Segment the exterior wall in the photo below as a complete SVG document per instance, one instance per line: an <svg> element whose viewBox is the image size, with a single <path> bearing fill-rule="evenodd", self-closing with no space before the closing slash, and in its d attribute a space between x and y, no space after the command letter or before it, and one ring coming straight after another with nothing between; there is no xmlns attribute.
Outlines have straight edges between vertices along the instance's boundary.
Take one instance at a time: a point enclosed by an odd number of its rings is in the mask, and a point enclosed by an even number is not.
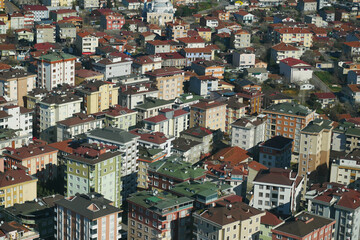
<svg viewBox="0 0 360 240"><path fill-rule="evenodd" d="M119 117L115 117L107 115L106 114L105 122L105 126L110 126L122 129L127 131L131 127L135 126L136 124L137 111L132 113L130 113L118 116Z"/></svg>
<svg viewBox="0 0 360 240"><path fill-rule="evenodd" d="M51 63L38 61L38 86L46 88L47 90L51 90L59 84L68 84L74 87L75 83L75 59L70 59L68 60L61 60L58 62L53 62ZM52 74L55 72L57 74Z"/></svg>
<svg viewBox="0 0 360 240"><path fill-rule="evenodd" d="M159 99L170 100L170 99L174 99L184 93L183 91L184 73L180 73L182 74L178 74L170 76L158 77L154 78L155 82L156 80L156 85L159 90L159 96L158 94Z"/></svg>
<svg viewBox="0 0 360 240"><path fill-rule="evenodd" d="M40 26L36 28L36 43L46 43L44 42L54 43L56 42L55 37L55 28L54 26L50 27L46 27L46 28Z"/></svg>
<svg viewBox="0 0 360 240"><path fill-rule="evenodd" d="M119 61L121 62L116 62L112 64L108 64L106 65L98 63L94 63L93 66L95 70L100 72L104 74L106 80L113 77L119 77L129 75L131 72L131 67L132 61Z"/></svg>
<svg viewBox="0 0 360 240"><path fill-rule="evenodd" d="M36 179L29 181L7 186L0 189L0 201L1 199L0 205L4 207L10 207L14 205L15 204L20 204L25 202L26 201L30 201L34 200L37 196L37 179Z"/></svg>
<svg viewBox="0 0 360 240"><path fill-rule="evenodd" d="M255 66L255 54L249 53L242 53L234 52L233 55L233 65L236 67L243 68L247 68Z"/></svg>
<svg viewBox="0 0 360 240"><path fill-rule="evenodd" d="M57 123L56 128L56 132L57 140L58 142L73 138L74 136L82 134L94 129L103 127L103 119L99 119L94 121L84 123L79 125L71 126L67 126Z"/></svg>
<svg viewBox="0 0 360 240"><path fill-rule="evenodd" d="M250 40L251 42L251 34L237 34L232 36L232 44L235 49L239 49L249 47L251 46Z"/></svg>
<svg viewBox="0 0 360 240"><path fill-rule="evenodd" d="M221 131L225 131L226 109L226 105L221 105L223 106L220 106L204 110L193 107L191 107L190 118L190 128L197 126L199 126L216 130L217 129L221 129Z"/></svg>
<svg viewBox="0 0 360 240"><path fill-rule="evenodd" d="M84 95L84 103L87 114L91 114L103 111L104 110L109 109L109 107L113 106L118 104L118 87L116 87L112 84L105 84L101 86L100 86L98 91L88 93L83 91Z"/></svg>
<svg viewBox="0 0 360 240"><path fill-rule="evenodd" d="M278 51L271 48L271 57L276 63L280 63L280 61L287 58L291 58L300 59L300 58L302 55L302 51L299 50L295 51Z"/></svg>
<svg viewBox="0 0 360 240"><path fill-rule="evenodd" d="M81 215L76 212L72 211L61 206L56 205L56 230L55 239L64 240L68 235L72 239L90 239L92 238L101 239L118 240L121 236L120 229L121 231L121 217L119 213L114 213L103 216L93 220L91 220ZM70 233L67 229L71 229Z"/></svg>
<svg viewBox="0 0 360 240"><path fill-rule="evenodd" d="M80 37L79 35L76 35L76 39L75 42L77 50L80 51L81 54L94 54L96 51L97 46L98 48L98 38L94 36L89 35L84 37Z"/></svg>
<svg viewBox="0 0 360 240"><path fill-rule="evenodd" d="M290 167L291 158L292 154L292 144L289 144L288 146L283 149L274 149L263 146L260 146L259 162L269 168L275 167L278 168L283 168Z"/></svg>
<svg viewBox="0 0 360 240"><path fill-rule="evenodd" d="M310 33L280 33L276 31L274 32L275 36L274 35L275 39L276 42L293 43L301 43L306 47L311 47L312 45L312 34Z"/></svg>

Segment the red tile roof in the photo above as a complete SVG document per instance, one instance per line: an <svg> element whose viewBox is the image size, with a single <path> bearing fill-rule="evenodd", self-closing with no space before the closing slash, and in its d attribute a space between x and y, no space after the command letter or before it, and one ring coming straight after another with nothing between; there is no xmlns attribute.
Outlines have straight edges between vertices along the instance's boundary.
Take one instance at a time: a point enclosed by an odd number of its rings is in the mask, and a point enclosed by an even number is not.
<svg viewBox="0 0 360 240"><path fill-rule="evenodd" d="M336 97L333 93L329 92L327 93L314 93L315 96L320 99L335 99Z"/></svg>
<svg viewBox="0 0 360 240"><path fill-rule="evenodd" d="M210 157L211 160L216 160L226 163L224 162L231 164L229 165L234 166L238 165L249 158L249 153L245 150L239 147L235 146L236 147L231 147L225 148L219 151L215 154Z"/></svg>
<svg viewBox="0 0 360 240"><path fill-rule="evenodd" d="M177 38L178 41L186 44L193 43L205 43L204 39L200 38L202 37L194 36L196 37L191 37Z"/></svg>
<svg viewBox="0 0 360 240"><path fill-rule="evenodd" d="M351 42L345 42L344 44L350 47L359 48L360 46L360 42L358 41L355 41Z"/></svg>
<svg viewBox="0 0 360 240"><path fill-rule="evenodd" d="M308 33L312 34L311 33L308 29L304 28L294 27L295 28L290 27L283 28L275 29L275 31L281 34L300 34L300 33L304 34Z"/></svg>
<svg viewBox="0 0 360 240"><path fill-rule="evenodd" d="M18 184L24 183L35 179L26 174L25 170L21 169L17 168L19 169L12 169L5 172L1 172L0 175L0 188L1 188L13 185Z"/></svg>
<svg viewBox="0 0 360 240"><path fill-rule="evenodd" d="M299 49L289 44L287 44L283 42L280 43L276 45L272 46L272 50L273 49L277 51L299 51Z"/></svg>
<svg viewBox="0 0 360 240"><path fill-rule="evenodd" d="M135 130L130 131L130 133L140 136L140 140L148 142L156 143L157 144L161 144L165 143L168 139L165 135L164 133L160 132L150 132L152 133L146 132L142 132L142 131L138 129L133 129Z"/></svg>
<svg viewBox="0 0 360 240"><path fill-rule="evenodd" d="M307 63L299 59L291 58L287 58L280 61L280 62L284 63L289 66L292 67L298 65L305 65L309 67L310 67L312 66Z"/></svg>
<svg viewBox="0 0 360 240"><path fill-rule="evenodd" d="M40 5L23 5L23 9L29 11L48 11L48 8L46 6Z"/></svg>
<svg viewBox="0 0 360 240"><path fill-rule="evenodd" d="M265 215L261 217L261 224L266 225L275 226L283 222L283 221L279 219L276 215L273 214L268 211L265 211Z"/></svg>

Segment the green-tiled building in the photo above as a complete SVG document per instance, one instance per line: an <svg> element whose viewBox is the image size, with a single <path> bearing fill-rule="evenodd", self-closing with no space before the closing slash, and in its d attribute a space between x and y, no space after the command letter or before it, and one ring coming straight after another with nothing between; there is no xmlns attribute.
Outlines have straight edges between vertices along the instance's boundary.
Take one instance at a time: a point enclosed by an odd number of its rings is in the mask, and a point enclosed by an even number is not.
<svg viewBox="0 0 360 240"><path fill-rule="evenodd" d="M66 182L67 196L72 196L77 193L84 194L91 192L97 192L103 195L107 199L113 201L116 207L120 207L122 202L121 193L122 188L121 179L121 151L111 151L105 148L90 145L88 146L83 146L75 150L75 153L67 156L65 156L66 172Z"/></svg>

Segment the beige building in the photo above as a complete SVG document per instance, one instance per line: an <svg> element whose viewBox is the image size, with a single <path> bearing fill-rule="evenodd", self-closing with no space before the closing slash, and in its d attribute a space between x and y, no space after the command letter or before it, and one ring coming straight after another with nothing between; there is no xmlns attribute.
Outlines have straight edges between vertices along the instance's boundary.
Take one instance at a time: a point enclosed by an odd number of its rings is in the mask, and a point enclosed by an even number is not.
<svg viewBox="0 0 360 240"><path fill-rule="evenodd" d="M283 42L289 44L294 44L294 43L302 45L308 48L312 46L312 34L310 30L306 28L292 27L287 27L283 28L275 29L274 34L274 41L278 43Z"/></svg>
<svg viewBox="0 0 360 240"><path fill-rule="evenodd" d="M10 207L16 204L21 204L26 201L30 201L34 200L37 196L37 179L33 177L26 174L25 170L18 168L14 169L11 169L7 171L0 173L0 206L5 207Z"/></svg>
<svg viewBox="0 0 360 240"><path fill-rule="evenodd" d="M43 25L37 25L36 28L36 43L46 43L46 42L50 43L54 43L56 42L55 35L56 30L54 25L47 25L41 24Z"/></svg>
<svg viewBox="0 0 360 240"><path fill-rule="evenodd" d="M225 200L223 205L212 207L204 211L193 213L195 230L195 239L199 240L206 239L216 239L220 240L235 239L258 239L260 234L260 223L261 217L265 215L265 213L242 202L228 203Z"/></svg>
<svg viewBox="0 0 360 240"><path fill-rule="evenodd" d="M105 117L105 126L108 126L122 129L127 131L131 127L135 126L136 122L137 112L135 111L119 105L115 105L115 106L109 108L108 110L104 111Z"/></svg>
<svg viewBox="0 0 360 240"><path fill-rule="evenodd" d="M12 166L21 165L27 168L27 173L31 175L36 176L40 179L46 180L52 178L56 176L56 167L58 163L57 156L58 150L51 147L40 142L36 142L20 148L14 149L8 149L4 152L5 160L7 163L7 168L11 168Z"/></svg>
<svg viewBox="0 0 360 240"><path fill-rule="evenodd" d="M96 113L110 108L110 107L118 104L118 89L120 88L111 83L103 81L91 81L89 82L84 82L77 91L77 94L83 97L83 107L88 114Z"/></svg>
<svg viewBox="0 0 360 240"><path fill-rule="evenodd" d="M165 68L159 69L147 73L150 79L156 82L156 85L159 90L159 99L169 100L178 97L183 93L184 71L179 69L175 67L169 67Z"/></svg>
<svg viewBox="0 0 360 240"><path fill-rule="evenodd" d="M166 33L168 37L168 38L173 39L175 40L179 38L183 38L188 36L187 33L190 28L190 24L182 21L181 20L179 21L167 22L166 25Z"/></svg>
<svg viewBox="0 0 360 240"><path fill-rule="evenodd" d="M246 48L251 46L251 35L248 31L244 30L240 30L233 32L231 35L231 43L232 45L235 49Z"/></svg>
<svg viewBox="0 0 360 240"><path fill-rule="evenodd" d="M328 176L329 163L331 144L332 132L333 126L333 122L329 120L316 119L311 122L304 128L301 131L299 153L299 164L298 171L300 176L305 178L304 184L306 185L308 181L326 181Z"/></svg>
<svg viewBox="0 0 360 240"><path fill-rule="evenodd" d="M27 93L33 90L36 86L36 75L28 73L27 71L15 69L11 69L8 71L4 71L0 72L0 95L7 98L11 101L17 101L18 106L24 106L24 102L23 97L27 95Z"/></svg>
<svg viewBox="0 0 360 240"><path fill-rule="evenodd" d="M196 104L191 105L190 118L190 128L197 126L199 126L216 130L217 129L221 129L222 132L226 130L225 126L226 118L226 108L227 104L223 102L219 102L206 100L200 100L200 102Z"/></svg>
<svg viewBox="0 0 360 240"><path fill-rule="evenodd" d="M360 150L354 150L354 151L342 157L335 161L331 164L331 169L330 182L335 182L337 183L346 185L352 188L359 188L360 186L360 168L359 164L360 160Z"/></svg>

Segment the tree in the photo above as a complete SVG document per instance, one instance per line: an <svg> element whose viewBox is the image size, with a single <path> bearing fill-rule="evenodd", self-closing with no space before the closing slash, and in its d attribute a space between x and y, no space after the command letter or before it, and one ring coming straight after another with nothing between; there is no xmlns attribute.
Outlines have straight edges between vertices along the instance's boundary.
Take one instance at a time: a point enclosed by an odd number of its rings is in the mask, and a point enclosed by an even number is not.
<svg viewBox="0 0 360 240"><path fill-rule="evenodd" d="M309 50L305 51L303 55L302 55L300 59L306 62L311 65L315 65L315 57L316 57L313 51Z"/></svg>

